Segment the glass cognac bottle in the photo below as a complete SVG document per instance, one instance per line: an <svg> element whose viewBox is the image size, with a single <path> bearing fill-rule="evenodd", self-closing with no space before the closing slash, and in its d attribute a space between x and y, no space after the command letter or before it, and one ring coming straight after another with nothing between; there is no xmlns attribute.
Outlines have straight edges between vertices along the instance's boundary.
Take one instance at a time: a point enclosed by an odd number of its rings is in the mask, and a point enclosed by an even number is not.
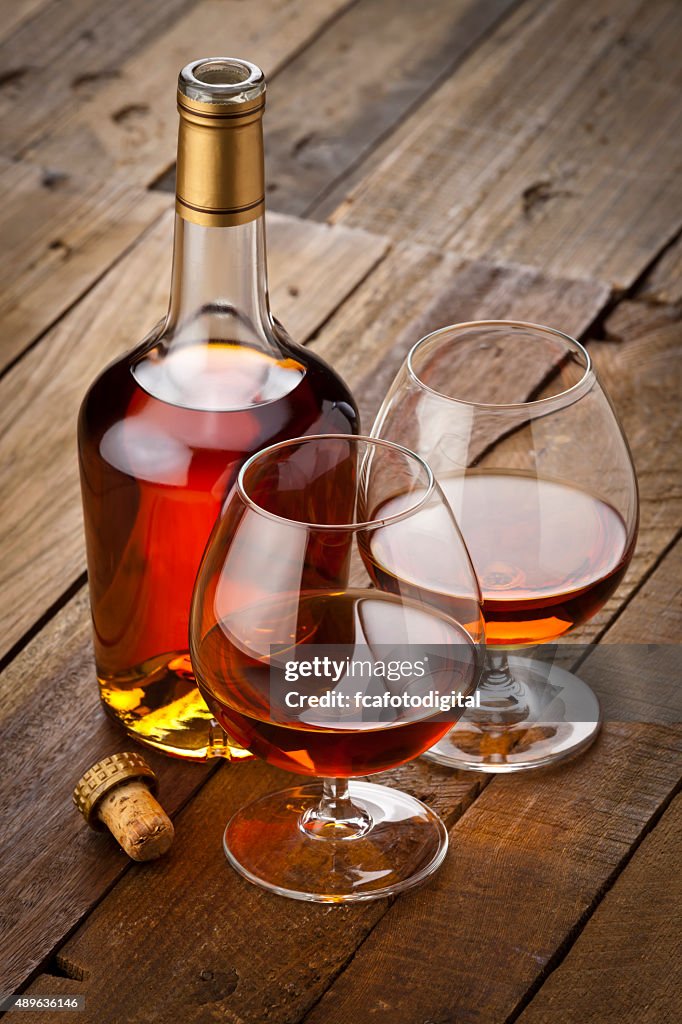
<svg viewBox="0 0 682 1024"><path fill-rule="evenodd" d="M306 434L358 432L358 417L353 398L341 379L315 354L295 344L269 310L265 248L262 118L265 96L265 79L259 67L239 59L219 58L194 61L180 72L178 93L179 127L173 271L168 315L137 347L108 366L92 384L83 401L78 421L78 442L97 673L104 707L139 741L180 757L243 756L247 753L225 738L197 691L188 652L188 622L192 589L208 537L241 464L254 452L277 441Z"/></svg>

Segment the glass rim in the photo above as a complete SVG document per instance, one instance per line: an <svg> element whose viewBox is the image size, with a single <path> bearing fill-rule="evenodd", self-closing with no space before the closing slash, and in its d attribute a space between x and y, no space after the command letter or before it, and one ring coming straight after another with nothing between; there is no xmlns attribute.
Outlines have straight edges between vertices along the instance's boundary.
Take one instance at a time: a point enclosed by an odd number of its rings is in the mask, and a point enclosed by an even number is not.
<svg viewBox="0 0 682 1024"><path fill-rule="evenodd" d="M572 336L555 328L527 321L498 319L461 322L444 326L423 336L410 348L405 363L408 374L419 387L441 399L474 408L497 410L514 410L547 406L560 401L563 405L565 399L570 396L576 401L589 381L590 386L596 381L593 365L588 349ZM504 403L479 402L451 396L432 388L421 379L413 364L413 360L421 346L437 337L474 328L496 328L517 328L526 329L539 335L550 335L566 342L575 347L584 359L585 365L581 378L568 388L547 397L518 402Z"/></svg>
<svg viewBox="0 0 682 1024"><path fill-rule="evenodd" d="M394 442L365 435L338 433L304 435L284 440L268 446L253 454L242 466L237 476L236 485L237 492L245 504L264 517L303 529L321 531L357 531L383 527L410 517L424 505L436 489L436 478L428 463L418 454L403 446ZM246 472L261 458L281 449L309 442L318 442L323 440L340 440L353 443L362 442L367 446L388 448L407 456L409 461L416 462L426 473L426 485L418 500L408 508L392 515L361 522L318 524L300 520L293 520L263 508L247 492L244 481Z"/></svg>

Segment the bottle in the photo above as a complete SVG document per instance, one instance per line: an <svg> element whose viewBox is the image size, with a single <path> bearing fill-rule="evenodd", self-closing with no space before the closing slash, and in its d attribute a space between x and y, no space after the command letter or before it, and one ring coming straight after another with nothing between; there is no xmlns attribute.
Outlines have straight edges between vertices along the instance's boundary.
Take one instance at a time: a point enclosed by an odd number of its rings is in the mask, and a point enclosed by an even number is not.
<svg viewBox="0 0 682 1024"><path fill-rule="evenodd" d="M306 434L358 432L358 414L352 396L340 378L316 355L295 344L269 310L265 254L262 118L266 85L261 69L246 61L228 57L194 61L180 72L178 93L179 127L173 271L168 315L137 347L108 366L92 384L83 401L78 420L78 442L96 666L103 705L137 740L176 756L198 761L211 756L246 756L246 752L226 739L197 691L188 652L188 622L192 587L209 534L242 464L255 451L279 440Z"/></svg>

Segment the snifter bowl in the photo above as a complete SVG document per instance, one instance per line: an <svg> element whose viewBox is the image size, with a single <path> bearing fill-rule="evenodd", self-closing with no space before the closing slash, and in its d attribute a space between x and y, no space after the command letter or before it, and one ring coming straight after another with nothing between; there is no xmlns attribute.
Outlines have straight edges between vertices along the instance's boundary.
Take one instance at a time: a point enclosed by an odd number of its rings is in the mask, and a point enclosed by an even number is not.
<svg viewBox="0 0 682 1024"><path fill-rule="evenodd" d="M637 484L628 446L613 408L594 371L588 351L568 335L548 327L515 321L482 321L448 326L423 338L411 349L378 414L371 434L405 445L428 461L451 508L472 557L482 590L488 655L480 687L481 708L469 711L426 756L451 767L492 772L511 772L551 764L583 751L596 737L600 722L599 704L591 689L569 670L533 648L571 636L597 613L620 583L633 554L638 522ZM461 581L452 575L443 611L457 598ZM432 554L426 547L422 553L427 572ZM402 498L390 505L389 512L399 512Z"/></svg>
<svg viewBox="0 0 682 1024"><path fill-rule="evenodd" d="M325 778L265 796L236 812L225 830L224 845L229 862L250 881L292 898L329 902L367 900L396 893L424 881L442 862L448 837L439 817L416 798L388 787L355 779L398 766L422 753L444 735L476 688L483 635L479 590L466 547L429 467L420 457L393 443L343 434L305 437L271 446L251 458L242 469L212 535L196 582L191 613L191 657L200 690L217 720L243 746L272 765L301 776ZM418 559L401 578L395 573L406 531L439 549L438 566L428 573ZM437 590L452 573L463 581L457 601L445 614L438 606ZM385 508L396 495L413 495L396 514L386 514ZM453 700L444 712L442 699Z"/></svg>

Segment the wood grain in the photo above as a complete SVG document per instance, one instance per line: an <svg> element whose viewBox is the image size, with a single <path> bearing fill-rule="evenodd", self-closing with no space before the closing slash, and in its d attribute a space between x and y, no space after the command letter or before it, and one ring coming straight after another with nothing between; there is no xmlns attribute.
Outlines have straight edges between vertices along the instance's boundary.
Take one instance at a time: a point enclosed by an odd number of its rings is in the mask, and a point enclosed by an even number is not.
<svg viewBox="0 0 682 1024"><path fill-rule="evenodd" d="M671 304L682 302L682 235L676 241L672 243L657 262L637 292L637 297L644 301Z"/></svg>
<svg viewBox="0 0 682 1024"><path fill-rule="evenodd" d="M106 364L137 342L163 313L167 302L170 268L172 215L162 217L128 256L109 272L61 322L7 374L0 384L0 430L6 455L2 484L0 542L5 554L0 572L3 615L2 649L5 653L77 578L85 568L75 441L76 411L89 383ZM276 300L272 307L296 338L303 341L324 322L383 254L385 242L363 232L274 216L270 219L269 259Z"/></svg>
<svg viewBox="0 0 682 1024"><path fill-rule="evenodd" d="M39 8L35 17L22 21L15 30L0 43L0 67L4 70L0 94L0 152L13 158L25 150L27 144L50 129L63 110L96 93L102 86L119 74L121 62L146 43L163 33L181 13L187 12L188 0L119 0L60 0Z"/></svg>
<svg viewBox="0 0 682 1024"><path fill-rule="evenodd" d="M75 925L128 868L129 860L110 837L90 831L71 803L71 792L81 773L104 756L126 749L140 749L101 711L92 651L88 600L84 589L0 676L0 725L3 737L0 759L0 813L4 822L1 888L3 897L0 913L0 985L9 992L28 977L64 935ZM143 753L159 776L161 804L173 814L205 780L210 769L205 765L185 765L148 750Z"/></svg>
<svg viewBox="0 0 682 1024"><path fill-rule="evenodd" d="M51 173L29 164L1 160L0 165L0 184L5 200L0 209L0 231L4 240L0 256L0 316L4 325L0 346L0 371L76 301L137 238L144 229L169 206L169 200L157 194L127 187L121 183L107 183Z"/></svg>
<svg viewBox="0 0 682 1024"><path fill-rule="evenodd" d="M607 288L595 282L556 281L529 268L493 265L482 261L465 261L421 247L399 244L324 328L315 342L317 350L337 368L357 395L364 423L371 424L385 393L412 344L429 331L452 322L495 317L545 322L580 337L607 299ZM682 440L682 415L679 402L679 357L682 340L682 320L676 307L653 307L640 302L622 302L603 325L610 341L587 340L597 371L613 402L632 450L640 488L640 530L634 558L617 592L588 624L571 636L572 642L590 642L600 634L676 535L682 514L678 451Z"/></svg>
<svg viewBox="0 0 682 1024"><path fill-rule="evenodd" d="M305 1020L307 1024L350 1024L360 1019L399 1024L425 1020L470 1022L507 1020L558 962L649 826L671 798L682 780L682 730L645 725L608 723L587 755L566 766L512 777L497 776L450 832L451 854L427 893L409 894L399 900L376 927L352 961ZM636 636L641 615L646 613L646 595L637 596L622 617ZM659 642L676 642L678 634L658 633ZM666 595L671 600L678 585Z"/></svg>
<svg viewBox="0 0 682 1024"><path fill-rule="evenodd" d="M606 721L645 721L663 724L682 723L682 689L680 685L680 653L679 642L682 635L682 540L678 540L649 577L638 586L635 599L637 615L617 614L602 643L592 648L593 654L585 664L580 665L578 673L598 695L603 716ZM580 649L572 646L568 650L573 657Z"/></svg>
<svg viewBox="0 0 682 1024"><path fill-rule="evenodd" d="M680 599L682 592L682 540L678 540L654 571L642 584L637 593L637 607L638 617L628 614L617 617L605 636L605 642L612 644L631 644L645 642L678 645L682 633L682 603ZM671 679L670 683L675 685L676 680Z"/></svg>
<svg viewBox="0 0 682 1024"><path fill-rule="evenodd" d="M682 443L682 412L679 401L679 370L682 345L682 314L674 307L653 308L638 302L622 302L604 324L609 341L589 341L588 345L600 378L612 399L630 445L639 482L640 528L634 556L621 585L597 615L582 629L574 634L575 641L590 640L599 635L628 598L640 579L652 569L661 553L676 537L682 518L682 482L680 478L679 453Z"/></svg>
<svg viewBox="0 0 682 1024"><path fill-rule="evenodd" d="M679 908L682 903L682 866L679 838L682 833L682 798L676 797L652 833L645 839L594 914L561 965L548 979L538 994L518 1019L519 1024L571 1024L577 1020L597 1024L673 1024L678 1019L682 985L682 940L680 934Z"/></svg>
<svg viewBox="0 0 682 1024"><path fill-rule="evenodd" d="M190 59L222 52L254 59L270 76L323 28L326 22L345 7L350 0L209 0L201 0L165 32L158 32L144 49L117 65L117 73L89 101L59 111L47 132L36 138L24 132L23 137L32 141L22 152L58 170L108 176L120 173L128 183L150 184L175 161L177 134L176 86L178 72Z"/></svg>
<svg viewBox="0 0 682 1024"><path fill-rule="evenodd" d="M424 334L448 324L479 319L516 319L549 324L581 336L608 300L608 288L594 281L555 280L529 267L463 260L454 254L401 243L395 246L385 260L329 322L315 340L316 350L336 367L354 391L360 405L363 422L370 426L387 390L412 345Z"/></svg>
<svg viewBox="0 0 682 1024"><path fill-rule="evenodd" d="M450 814L452 849L440 874L427 887L399 899L390 909L384 901L353 908L310 906L276 898L242 881L226 866L220 845L221 825L238 806L266 791L286 784L287 776L256 762L220 769L176 819L176 847L171 860L131 870L57 954L54 969L84 980L61 982L59 989L86 995L85 1023L172 1021L286 1022L305 1021L331 1024L372 1020L411 1024L416 1020L502 1021L553 963L556 953L581 925L679 781L682 765L682 732L651 726L609 726L589 753L569 766L513 778L495 778L471 804L475 774L466 777L418 762L391 773L390 783L430 798L441 814ZM28 991L49 992L54 978L42 975ZM634 600L626 614L636 626L640 614ZM127 985L118 983L125 970Z"/></svg>
<svg viewBox="0 0 682 1024"><path fill-rule="evenodd" d="M23 0L19 3L15 0L0 0L0 37L4 38L16 30L18 26L35 16L38 11L53 0Z"/></svg>
<svg viewBox="0 0 682 1024"><path fill-rule="evenodd" d="M393 237L453 248L459 255L533 264L556 276L596 277L619 289L628 288L676 231L682 219L680 160L682 132L679 98L679 44L682 10L675 0L627 0L614 6L611 0L557 0L551 3L529 1L515 11L448 81L386 142L377 166L367 175L333 217Z"/></svg>
<svg viewBox="0 0 682 1024"><path fill-rule="evenodd" d="M346 180L349 171L364 162L367 154L408 113L423 102L442 76L452 70L484 34L514 6L514 0L436 0L424 5L396 0L366 0L349 8L312 46L301 53L277 76L269 92L266 125L268 169L268 193L273 207L284 212L303 214L341 180Z"/></svg>

